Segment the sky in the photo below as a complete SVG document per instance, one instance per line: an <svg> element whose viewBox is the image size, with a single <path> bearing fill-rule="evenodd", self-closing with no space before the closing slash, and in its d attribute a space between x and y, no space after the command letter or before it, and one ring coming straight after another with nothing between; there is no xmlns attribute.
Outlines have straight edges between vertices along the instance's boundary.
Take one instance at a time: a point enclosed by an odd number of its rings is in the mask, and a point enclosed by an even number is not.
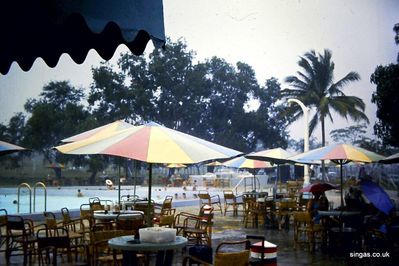
<svg viewBox="0 0 399 266"><path fill-rule="evenodd" d="M202 61L213 56L219 57L234 65L239 61L246 63L254 68L259 84L263 85L268 78L276 77L285 89L289 86L284 83L284 78L300 70L297 64L299 57L312 49L321 54L325 48L332 51L332 59L335 63L335 82L351 71L360 73L361 81L349 84L343 91L348 95L352 95L362 98L366 105L366 114L369 118L368 135L372 137L372 128L376 120L376 106L371 103L371 96L376 86L370 83L370 77L377 65L385 65L395 62L399 47L395 45L393 28L394 24L399 22L399 1L394 0L260 0L164 0L164 18L166 35L175 41L179 38L184 38L189 49L196 52L196 60ZM69 80L73 86L88 88L91 82L91 68L99 65L102 60L95 51L91 50L83 64L79 65L73 62L68 55L62 55L56 67L51 69L39 58L28 72L23 72L15 62L7 75L0 75L0 123L7 124L14 113L23 111L23 106L27 99L38 97L44 85L50 81ZM356 123L334 115L334 122L326 121L327 132L334 129L347 127ZM290 136L295 139L303 138L304 120L300 119L289 127ZM120 53L128 50L121 44L110 61L115 63ZM321 129L317 127L314 136L321 140ZM148 44L145 52L150 53L154 46ZM327 142L331 140L327 135Z"/></svg>

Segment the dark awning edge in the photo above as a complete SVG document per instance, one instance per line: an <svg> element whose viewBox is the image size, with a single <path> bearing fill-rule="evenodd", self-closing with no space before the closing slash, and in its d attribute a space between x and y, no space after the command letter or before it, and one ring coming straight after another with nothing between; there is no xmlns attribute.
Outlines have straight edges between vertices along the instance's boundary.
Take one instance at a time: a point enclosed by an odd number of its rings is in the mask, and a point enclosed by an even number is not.
<svg viewBox="0 0 399 266"><path fill-rule="evenodd" d="M27 1L13 1L0 3L0 39L0 74L7 74L13 62L17 62L22 70L27 71L31 68L37 58L41 58L50 67L55 67L61 55L65 53L69 55L75 63L80 64L84 62L89 51L93 49L105 60L111 59L120 44L125 44L134 55L141 55L144 51L149 40L152 40L155 47L160 48L165 46L165 40L163 20L163 9L161 0L135 0L110 2L101 0L80 2L74 1L58 2L66 5L75 2L69 6L63 6L64 10L73 9L63 13L49 1L45 2ZM82 2L86 6L78 6ZM107 4L111 6L107 9Z"/></svg>

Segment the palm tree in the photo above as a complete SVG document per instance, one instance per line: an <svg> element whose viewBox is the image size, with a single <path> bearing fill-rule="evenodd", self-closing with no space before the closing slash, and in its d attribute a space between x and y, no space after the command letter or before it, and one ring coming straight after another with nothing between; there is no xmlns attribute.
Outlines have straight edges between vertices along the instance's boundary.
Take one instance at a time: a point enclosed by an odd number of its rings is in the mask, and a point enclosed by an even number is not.
<svg viewBox="0 0 399 266"><path fill-rule="evenodd" d="M320 121L322 133L322 146L325 146L325 120L327 116L333 123L332 110L336 112L341 116L347 118L349 117L355 121L365 120L368 124L369 120L364 113L365 107L363 100L357 97L345 95L342 89L351 82L360 80L359 74L355 72L351 72L334 84L334 63L331 59L332 55L331 51L325 49L323 54L316 54L314 50L310 51L300 58L298 64L303 70L297 72L297 76L289 76L284 80L294 89L286 89L282 90L282 98L295 98L301 101L307 106L316 108L316 111L310 122L309 128L310 136ZM288 111L293 121L298 119L302 115L302 111L298 105L292 105Z"/></svg>

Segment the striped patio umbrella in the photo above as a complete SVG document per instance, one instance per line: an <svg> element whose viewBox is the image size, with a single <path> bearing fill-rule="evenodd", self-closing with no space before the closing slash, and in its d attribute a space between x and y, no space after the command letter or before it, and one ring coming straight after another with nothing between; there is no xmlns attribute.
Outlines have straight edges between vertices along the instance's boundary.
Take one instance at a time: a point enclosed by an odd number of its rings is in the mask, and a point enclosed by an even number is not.
<svg viewBox="0 0 399 266"><path fill-rule="evenodd" d="M169 164L165 167L170 168L186 168L187 166L183 164L177 163L173 163Z"/></svg>
<svg viewBox="0 0 399 266"><path fill-rule="evenodd" d="M0 141L0 156L6 155L12 153L20 151L28 150L28 149L12 144L4 141Z"/></svg>
<svg viewBox="0 0 399 266"><path fill-rule="evenodd" d="M395 153L397 154L394 154L390 156L386 157L386 158L379 161L381 163L388 164L399 163L399 153Z"/></svg>
<svg viewBox="0 0 399 266"><path fill-rule="evenodd" d="M115 132L129 128L134 127L134 126L121 120L117 120L117 121L86 131L81 133L62 140L60 141L66 143L80 141L94 136L100 138L109 134L113 132Z"/></svg>
<svg viewBox="0 0 399 266"><path fill-rule="evenodd" d="M234 158L223 163L224 166L235 168L250 169L255 169L268 168L273 166L268 162L266 161L255 160L246 158L243 156L239 156L241 157Z"/></svg>
<svg viewBox="0 0 399 266"><path fill-rule="evenodd" d="M243 156L239 156L241 157L234 158L223 163L224 166L235 168L244 169L259 169L272 167L270 163L266 161L255 160L246 158ZM253 173L254 179L254 185L253 189L256 190L255 173Z"/></svg>
<svg viewBox="0 0 399 266"><path fill-rule="evenodd" d="M343 185L342 166L352 161L357 162L372 163L384 159L384 156L378 154L359 147L357 147L347 144L334 144L327 146L312 150L295 156L295 161L301 163L309 163L313 161L322 160L330 160L340 166L341 207L341 209L344 205L343 198Z"/></svg>
<svg viewBox="0 0 399 266"><path fill-rule="evenodd" d="M221 166L224 164L218 161L212 161L214 162L207 163L206 166Z"/></svg>
<svg viewBox="0 0 399 266"><path fill-rule="evenodd" d="M246 158L257 160L267 161L277 165L277 177L275 181L274 190L274 192L278 191L277 190L277 184L279 179L280 181L280 165L285 163L292 162L291 161L287 159L293 155L289 152L281 148L276 148L272 149L264 150L257 152L255 152L245 155ZM275 198L276 194L276 193L273 193Z"/></svg>
<svg viewBox="0 0 399 266"><path fill-rule="evenodd" d="M87 154L100 154L111 155L134 159L149 163L149 187L148 196L150 209L152 174L152 163L172 163L191 164L213 159L228 158L241 154L241 152L174 130L155 123L147 123L149 124L130 128L120 131L111 133L107 136L98 137L94 136L88 139L54 147L59 151L63 153L80 155Z"/></svg>

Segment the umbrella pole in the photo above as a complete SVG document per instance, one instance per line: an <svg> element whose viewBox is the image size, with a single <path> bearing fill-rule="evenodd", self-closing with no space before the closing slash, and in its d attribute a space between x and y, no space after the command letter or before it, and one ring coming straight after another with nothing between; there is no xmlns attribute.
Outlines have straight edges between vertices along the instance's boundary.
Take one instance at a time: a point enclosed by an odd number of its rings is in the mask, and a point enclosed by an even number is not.
<svg viewBox="0 0 399 266"><path fill-rule="evenodd" d="M120 159L118 165L119 165L118 170L119 174L118 172L118 205L120 205L120 194L121 186L120 182L121 176L121 170Z"/></svg>
<svg viewBox="0 0 399 266"><path fill-rule="evenodd" d="M152 163L149 163L149 169L148 167L149 172L148 187L148 200L147 217L147 224L150 226L152 226L151 207L151 198L152 174Z"/></svg>
<svg viewBox="0 0 399 266"><path fill-rule="evenodd" d="M342 160L338 161L340 162L340 179L341 191L340 195L341 205L341 209L342 211L344 206L343 195L343 179L342 164L343 166Z"/></svg>
<svg viewBox="0 0 399 266"><path fill-rule="evenodd" d="M136 190L137 180L138 172L137 174L138 170L137 172L138 165L137 165L138 163L135 159L134 163L135 167L134 172L135 172L134 183L134 190L133 195L135 196L136 194Z"/></svg>

